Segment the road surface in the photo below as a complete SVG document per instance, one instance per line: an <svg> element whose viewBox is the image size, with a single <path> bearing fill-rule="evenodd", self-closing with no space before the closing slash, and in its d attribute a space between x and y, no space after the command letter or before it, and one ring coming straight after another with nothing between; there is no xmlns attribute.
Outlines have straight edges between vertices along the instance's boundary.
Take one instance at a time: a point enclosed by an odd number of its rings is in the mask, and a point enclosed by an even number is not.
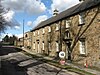
<svg viewBox="0 0 100 75"><path fill-rule="evenodd" d="M1 68L0 72L1 70L0 74L1 73L0 75L79 75L77 74L72 72L66 71L68 70L61 69L56 67L43 62L38 59L38 60L35 59L22 53L21 50L17 49L12 46L7 46L0 48L0 56L2 61L1 64Z"/></svg>

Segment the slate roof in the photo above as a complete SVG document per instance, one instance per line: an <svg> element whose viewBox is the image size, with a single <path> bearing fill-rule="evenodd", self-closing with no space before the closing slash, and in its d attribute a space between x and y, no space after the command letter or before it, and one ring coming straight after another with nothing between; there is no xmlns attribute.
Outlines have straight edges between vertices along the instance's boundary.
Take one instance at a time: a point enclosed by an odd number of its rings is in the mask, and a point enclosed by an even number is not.
<svg viewBox="0 0 100 75"><path fill-rule="evenodd" d="M99 5L100 5L100 0L87 0L74 6L60 13L56 16L54 16L44 21L43 21L34 28L33 29L32 31L36 30L43 27L48 26L53 23L63 19L66 18L70 17L79 13L86 10L90 9Z"/></svg>

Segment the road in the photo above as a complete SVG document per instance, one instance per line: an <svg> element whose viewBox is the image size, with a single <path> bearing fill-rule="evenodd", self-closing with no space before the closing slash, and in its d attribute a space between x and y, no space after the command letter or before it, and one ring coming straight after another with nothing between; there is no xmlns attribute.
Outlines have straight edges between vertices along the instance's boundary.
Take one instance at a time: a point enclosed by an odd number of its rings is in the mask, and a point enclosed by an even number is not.
<svg viewBox="0 0 100 75"><path fill-rule="evenodd" d="M2 61L1 64L1 68L0 72L1 70L0 74L1 73L0 75L79 75L77 74L72 72L66 71L68 70L61 69L56 67L43 62L39 60L37 60L33 58L22 53L21 50L18 49L13 47L14 46L6 46L1 48L0 49L0 56Z"/></svg>

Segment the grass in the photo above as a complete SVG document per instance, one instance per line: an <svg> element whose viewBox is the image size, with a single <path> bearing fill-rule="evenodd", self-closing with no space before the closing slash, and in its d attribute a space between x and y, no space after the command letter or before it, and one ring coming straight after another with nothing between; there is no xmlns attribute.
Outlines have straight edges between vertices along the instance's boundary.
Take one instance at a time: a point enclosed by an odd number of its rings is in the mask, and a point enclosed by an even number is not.
<svg viewBox="0 0 100 75"><path fill-rule="evenodd" d="M61 64L57 61L56 61L45 59L43 57L31 54L28 53L24 51L22 51L23 53L27 55L32 57L33 58L37 59L38 61L38 58L43 58L41 60L39 59L41 61L49 64L60 68L65 69L69 71L77 73L81 75L96 75L83 70L81 70L77 68L72 67L68 65L59 65Z"/></svg>

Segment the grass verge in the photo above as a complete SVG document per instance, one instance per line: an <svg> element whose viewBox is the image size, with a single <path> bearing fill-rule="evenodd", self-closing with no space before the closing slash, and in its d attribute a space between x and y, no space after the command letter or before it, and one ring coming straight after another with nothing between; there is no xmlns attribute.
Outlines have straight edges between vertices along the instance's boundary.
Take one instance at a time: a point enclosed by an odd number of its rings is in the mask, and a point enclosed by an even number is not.
<svg viewBox="0 0 100 75"><path fill-rule="evenodd" d="M44 62L57 67L68 70L69 71L77 73L80 75L96 75L94 74L90 73L86 71L76 68L73 67L68 65L60 65L60 63L56 61L45 59L43 57L32 54L28 53L24 51L21 52L29 56L31 56L31 57L43 62ZM42 59L39 59L40 58Z"/></svg>

